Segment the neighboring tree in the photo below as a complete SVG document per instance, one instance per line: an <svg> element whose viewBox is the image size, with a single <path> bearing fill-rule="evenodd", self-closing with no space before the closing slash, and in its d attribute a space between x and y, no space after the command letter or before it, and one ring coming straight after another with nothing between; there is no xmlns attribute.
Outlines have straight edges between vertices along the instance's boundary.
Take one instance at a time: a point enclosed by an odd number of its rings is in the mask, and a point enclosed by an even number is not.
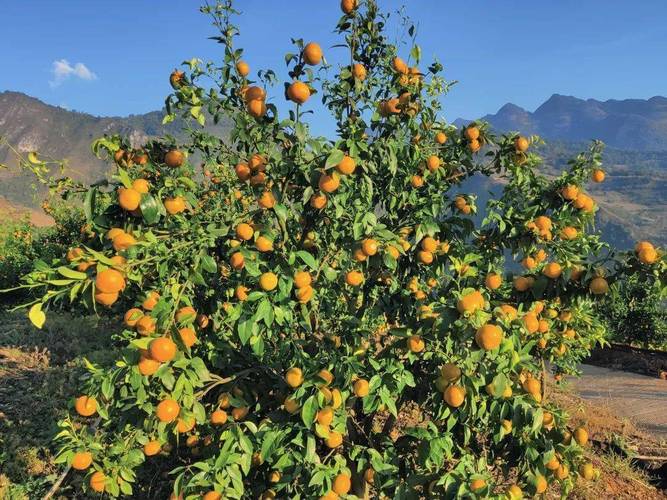
<svg viewBox="0 0 667 500"><path fill-rule="evenodd" d="M148 494L135 475L145 461L173 478L174 498L336 498L347 494L397 497L480 497L496 494L542 493L554 481L568 493L578 473L589 480L595 473L581 452L589 439L585 428L569 429L565 413L544 399L544 360L567 372L605 336L592 305L630 264L611 271L613 261L596 234L588 234L597 206L581 187L589 178L601 182L600 143L575 159L557 179L539 175L540 158L530 152L531 139L512 134L495 137L482 122L458 130L438 118L441 96L448 88L438 63L422 64L418 45L410 48L410 67L383 35L387 19L372 1L343 0L337 31L349 49L350 63L330 78L319 45L297 40L295 53L286 55L289 76L284 96L295 105L284 118L266 98L265 87L277 81L276 73L262 70L253 82L241 49L234 48L233 8L228 1L204 8L219 29L224 59L205 65L194 59L170 76L175 92L167 100L167 122L185 114L200 123L231 119L232 135L224 141L196 125L187 144L164 137L133 151L125 138L107 136L93 144L96 154L110 154L117 165L110 184L92 186L85 195L85 213L94 237L50 268L41 267L27 277L28 283L48 288L43 298L31 304L30 319L41 326L47 309L70 303L109 307L125 321L113 335L125 350L113 370L91 367L83 395L74 403L77 416L62 422L60 461L88 473L89 488L112 495ZM483 223L475 225L472 217L478 210L473 196L452 194L463 180L478 174L493 176L505 186L501 198L490 200ZM334 140L312 136L306 118L316 88L338 125ZM665 269L657 250L647 246L639 251L640 269ZM513 276L505 272L506 257L521 262L525 270ZM81 425L94 416L97 426Z"/></svg>

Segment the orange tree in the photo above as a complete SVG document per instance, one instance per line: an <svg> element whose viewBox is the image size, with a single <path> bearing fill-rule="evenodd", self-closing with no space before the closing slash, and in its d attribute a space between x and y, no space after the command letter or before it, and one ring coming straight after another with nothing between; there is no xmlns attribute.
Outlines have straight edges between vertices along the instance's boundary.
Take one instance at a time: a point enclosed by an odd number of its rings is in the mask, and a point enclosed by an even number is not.
<svg viewBox="0 0 667 500"><path fill-rule="evenodd" d="M235 13L229 1L203 7L219 29L225 58L222 65L192 60L169 77L175 92L167 99L167 121L183 115L197 121L182 144L165 137L133 150L123 137L104 137L92 146L97 155L108 154L116 164L112 180L86 189L84 207L92 237L52 265L40 265L23 284L46 293L31 305L29 317L41 326L47 309L71 303L108 308L123 321L114 335L123 352L112 370L92 366L73 417L61 422L59 461L88 474L87 488L114 496L136 492L136 472L148 462L172 475L174 498L335 498L347 496L446 497L540 494L554 481L569 492L578 474L590 480L596 472L581 456L589 437L585 428L569 429L566 415L544 398L545 360L558 372L572 372L591 347L603 340L604 329L594 312L596 296L606 293L611 281L637 269L656 282L665 269L659 252L643 241L635 254L618 259L590 232L597 206L582 186L589 180L602 181L599 143L580 156L555 180L539 175L540 158L530 150L535 138L492 134L483 122L457 130L438 117L441 96L448 88L439 63L421 64L419 46L412 46L406 62L382 32L387 20L373 1L343 0L336 30L349 50L350 63L335 70L326 64L319 45L295 40L296 51L286 56L285 98L293 104L286 118L266 98L266 87L278 81L273 71L260 71L255 81L233 42L237 32L230 19ZM484 220L475 224L475 197L460 192L459 183L474 175L492 175L505 186L502 195L488 204ZM312 136L306 118L316 90L338 125L335 140ZM231 120L231 134L224 140L207 132L205 121Z"/></svg>

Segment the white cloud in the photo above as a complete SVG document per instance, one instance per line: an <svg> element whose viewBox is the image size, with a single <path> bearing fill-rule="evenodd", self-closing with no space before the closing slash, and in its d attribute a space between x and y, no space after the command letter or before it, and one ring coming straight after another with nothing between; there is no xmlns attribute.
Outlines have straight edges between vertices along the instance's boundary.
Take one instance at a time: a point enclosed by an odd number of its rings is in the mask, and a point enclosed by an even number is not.
<svg viewBox="0 0 667 500"><path fill-rule="evenodd" d="M80 62L72 65L65 59L61 59L53 62L52 67L53 79L48 83L53 89L72 77L79 78L83 80L90 81L97 79L97 75L93 72L84 64Z"/></svg>

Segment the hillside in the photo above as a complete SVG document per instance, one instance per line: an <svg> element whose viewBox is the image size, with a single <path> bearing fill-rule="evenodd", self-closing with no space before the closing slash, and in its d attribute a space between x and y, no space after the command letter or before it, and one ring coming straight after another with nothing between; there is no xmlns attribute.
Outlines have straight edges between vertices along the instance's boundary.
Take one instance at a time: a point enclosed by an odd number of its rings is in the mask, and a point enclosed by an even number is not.
<svg viewBox="0 0 667 500"><path fill-rule="evenodd" d="M484 116L480 118L490 123L495 129L505 131L520 131L524 134L536 134L548 139L576 142L600 139L611 148L638 151L667 151L667 97L656 96L647 100L635 99L599 101L594 99L585 100L570 96L554 94L532 113L512 103L505 104L497 113ZM465 123L469 120L459 119L454 124Z"/></svg>
<svg viewBox="0 0 667 500"><path fill-rule="evenodd" d="M38 151L43 155L57 159L67 159L67 170L64 174L76 179L89 181L104 178L108 171L108 164L95 158L91 152L90 145L93 140L106 134L120 134L130 137L133 144L140 145L150 137L168 134L178 137L182 126L178 121L162 126L163 113L159 111L124 117L98 117L45 104L39 100L18 92L6 91L0 93L0 135L21 152ZM41 193L36 193L32 186L32 179L13 168L0 171L0 197L15 206L38 207ZM7 148L0 145L0 162L14 166L14 157ZM210 129L213 133L226 134L225 126L217 126Z"/></svg>

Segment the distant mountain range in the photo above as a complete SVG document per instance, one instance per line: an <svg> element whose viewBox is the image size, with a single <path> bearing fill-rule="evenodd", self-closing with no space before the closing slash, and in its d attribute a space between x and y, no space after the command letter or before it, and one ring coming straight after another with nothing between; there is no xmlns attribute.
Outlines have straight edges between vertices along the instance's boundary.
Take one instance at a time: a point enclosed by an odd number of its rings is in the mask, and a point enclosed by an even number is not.
<svg viewBox="0 0 667 500"><path fill-rule="evenodd" d="M599 138L609 144L603 159L608 176L604 183L589 187L601 207L598 223L606 240L620 247L629 247L639 238L651 239L662 245L667 244L667 98L655 97L647 100L599 101L554 95L532 114L512 104L504 105L497 114L483 117L498 131L519 131L524 134L539 134L547 140L547 144L538 148L545 161L544 172L555 176L576 153L586 150L590 139ZM90 151L90 143L101 135L118 133L130 137L134 143L141 144L149 137L169 134L179 137L182 124L175 122L166 126L161 125L163 113L159 111L125 117L98 117L49 105L22 93L8 91L0 93L0 136L23 152L36 151L53 158L69 160L66 174L81 181L94 181L105 177L109 171L109 164L96 159ZM14 168L0 169L0 217L18 211L29 212L36 223L48 222L38 207L43 193L32 189L32 178ZM464 186L467 190L478 193L481 202L498 191L499 185L491 181L474 178ZM12 163L12 156L7 148L0 147L0 163ZM211 132L224 137L229 132L224 124L210 128ZM457 120L458 125L466 124L468 120Z"/></svg>
<svg viewBox="0 0 667 500"><path fill-rule="evenodd" d="M612 148L639 151L667 151L667 98L659 96L653 97L647 100L635 99L599 101L594 99L585 100L570 96L554 94L532 113L512 103L504 104L497 113L484 116L482 120L487 121L496 129L502 131L520 131L525 135L536 134L548 139L578 142L599 139ZM459 119L454 124L461 125L471 120Z"/></svg>

